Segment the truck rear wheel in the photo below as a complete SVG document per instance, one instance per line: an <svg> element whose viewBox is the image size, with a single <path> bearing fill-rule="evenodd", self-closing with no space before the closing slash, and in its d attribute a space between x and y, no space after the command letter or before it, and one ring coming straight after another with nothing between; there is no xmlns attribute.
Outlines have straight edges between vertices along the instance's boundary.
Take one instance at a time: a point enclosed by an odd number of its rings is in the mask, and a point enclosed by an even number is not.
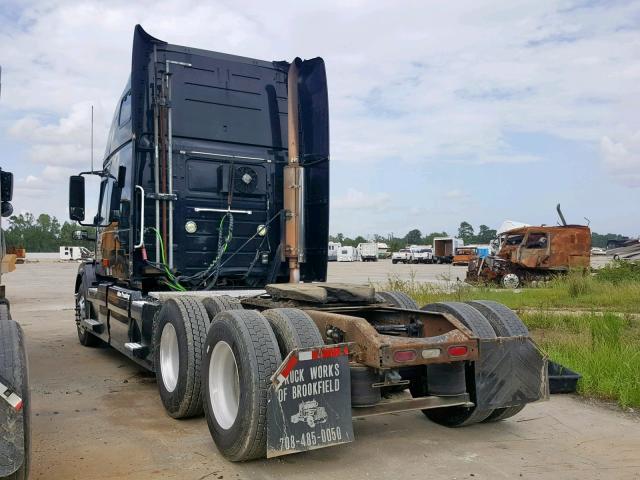
<svg viewBox="0 0 640 480"><path fill-rule="evenodd" d="M239 299L226 295L216 295L214 296L206 297L201 300L207 312L210 323L218 313L229 310L237 310L244 309Z"/></svg>
<svg viewBox="0 0 640 480"><path fill-rule="evenodd" d="M324 340L320 332L315 323L308 314L299 309L291 308L279 308L275 309L266 310L262 313L267 319L276 337L281 355L284 358L293 350L297 348L307 348L320 346L324 345Z"/></svg>
<svg viewBox="0 0 640 480"><path fill-rule="evenodd" d="M160 396L167 413L174 418L188 418L202 413L201 371L204 353L203 348L209 323L207 312L201 301L194 297L183 296L169 299L164 303L156 317L153 330L154 362Z"/></svg>
<svg viewBox="0 0 640 480"><path fill-rule="evenodd" d="M266 456L267 430L267 407L270 379L281 363L282 359L276 338L266 318L257 311L247 310L232 310L218 314L214 319L206 339L206 353L202 375L202 382L204 386L204 411L210 433L220 452L230 461L245 461Z"/></svg>
<svg viewBox="0 0 640 480"><path fill-rule="evenodd" d="M0 381L15 392L21 398L22 406L17 411L14 405L0 398L0 453L0 477L4 480L25 480L29 473L31 440L30 435L30 398L28 382L28 369L25 344L22 330L19 324L10 319L8 308L6 304L0 304Z"/></svg>
<svg viewBox="0 0 640 480"><path fill-rule="evenodd" d="M485 300L466 302L475 308L485 316L492 326L496 334L503 337L516 336L529 336L529 332L527 327L517 315L509 308L497 302ZM511 417L522 411L525 405L519 405L508 407L495 409L493 413L482 422L494 422L506 419Z"/></svg>
<svg viewBox="0 0 640 480"><path fill-rule="evenodd" d="M410 297L406 294L402 292L396 291L383 291L381 292L376 292L376 294L383 302L388 303L396 307L417 310L419 308L416 302Z"/></svg>
<svg viewBox="0 0 640 480"><path fill-rule="evenodd" d="M488 320L477 310L469 305L459 302L440 302L426 305L421 310L447 313L453 316L467 327L480 339L491 338L496 338L496 334ZM461 427L484 421L493 413L493 409L483 410L473 407L455 406L423 410L424 414L431 420L439 424L450 427ZM475 381L474 366L470 362L465 369L466 385L472 401L475 401Z"/></svg>
<svg viewBox="0 0 640 480"><path fill-rule="evenodd" d="M87 295L88 287L86 277L82 276L82 279L75 297L75 314L78 338L81 345L88 347L95 347L99 346L103 343L101 339L89 332L82 323L83 319L91 318L91 305L87 300Z"/></svg>

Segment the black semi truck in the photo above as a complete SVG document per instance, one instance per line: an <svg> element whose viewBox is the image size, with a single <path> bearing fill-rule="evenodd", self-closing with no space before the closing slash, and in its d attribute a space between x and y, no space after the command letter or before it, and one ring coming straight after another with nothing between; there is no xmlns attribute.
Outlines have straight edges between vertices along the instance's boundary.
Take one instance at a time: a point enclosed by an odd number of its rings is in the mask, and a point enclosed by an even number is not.
<svg viewBox="0 0 640 480"><path fill-rule="evenodd" d="M430 420L453 427L505 419L519 412L527 403L548 397L547 360L530 338L527 329L511 310L494 302L436 303L422 307L400 292L377 292L370 286L326 283L329 216L329 126L327 85L324 60L264 61L169 44L152 37L137 25L134 34L131 74L116 109L101 170L81 173L70 178L70 219L97 228L95 258L80 265L75 283L76 325L80 342L88 347L106 343L156 374L160 396L167 413L176 419L205 414L214 443L232 462L281 455L353 441L352 418L421 409ZM96 217L86 221L84 176L99 175L101 184Z"/></svg>

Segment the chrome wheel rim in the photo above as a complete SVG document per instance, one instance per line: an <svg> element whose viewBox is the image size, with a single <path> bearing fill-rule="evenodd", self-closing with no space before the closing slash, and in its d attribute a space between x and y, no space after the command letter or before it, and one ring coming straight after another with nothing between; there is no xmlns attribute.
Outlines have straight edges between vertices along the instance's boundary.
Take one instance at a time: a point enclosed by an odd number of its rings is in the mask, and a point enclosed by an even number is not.
<svg viewBox="0 0 640 480"><path fill-rule="evenodd" d="M223 341L216 343L210 358L208 383L210 402L214 416L218 424L225 430L231 428L235 421L239 410L240 390L238 370L235 356L229 344Z"/></svg>
<svg viewBox="0 0 640 480"><path fill-rule="evenodd" d="M169 322L164 325L161 336L160 343L160 370L161 376L165 389L169 392L174 392L178 381L179 367L179 352L177 336L175 327Z"/></svg>
<svg viewBox="0 0 640 480"><path fill-rule="evenodd" d="M511 273L504 275L502 282L504 287L513 289L518 288L519 284L520 283L519 278L516 274Z"/></svg>
<svg viewBox="0 0 640 480"><path fill-rule="evenodd" d="M76 324L80 334L81 333L84 334L86 330L82 322L83 319L87 318L86 313L86 302L84 297L82 294L78 294L76 301Z"/></svg>

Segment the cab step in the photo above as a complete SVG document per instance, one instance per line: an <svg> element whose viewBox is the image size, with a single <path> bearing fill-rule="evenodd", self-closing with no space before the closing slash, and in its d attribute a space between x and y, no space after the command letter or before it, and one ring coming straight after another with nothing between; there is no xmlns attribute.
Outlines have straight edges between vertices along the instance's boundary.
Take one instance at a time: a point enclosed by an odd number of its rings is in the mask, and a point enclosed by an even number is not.
<svg viewBox="0 0 640 480"><path fill-rule="evenodd" d="M86 329L96 333L102 333L104 327L103 323L97 320L93 319L83 319L82 322L83 325Z"/></svg>

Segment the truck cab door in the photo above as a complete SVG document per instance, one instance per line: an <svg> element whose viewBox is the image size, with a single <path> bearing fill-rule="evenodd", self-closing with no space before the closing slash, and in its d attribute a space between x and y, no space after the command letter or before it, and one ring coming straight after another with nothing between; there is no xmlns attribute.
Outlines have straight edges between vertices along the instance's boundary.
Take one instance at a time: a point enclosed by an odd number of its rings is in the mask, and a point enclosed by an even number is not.
<svg viewBox="0 0 640 480"><path fill-rule="evenodd" d="M129 278L128 266L131 248L131 233L130 222L132 189L131 184L132 146L130 142L112 156L107 167L108 176L104 178L101 187L101 200L98 218L100 230L98 236L98 247L99 273L103 275L113 277L123 281Z"/></svg>

